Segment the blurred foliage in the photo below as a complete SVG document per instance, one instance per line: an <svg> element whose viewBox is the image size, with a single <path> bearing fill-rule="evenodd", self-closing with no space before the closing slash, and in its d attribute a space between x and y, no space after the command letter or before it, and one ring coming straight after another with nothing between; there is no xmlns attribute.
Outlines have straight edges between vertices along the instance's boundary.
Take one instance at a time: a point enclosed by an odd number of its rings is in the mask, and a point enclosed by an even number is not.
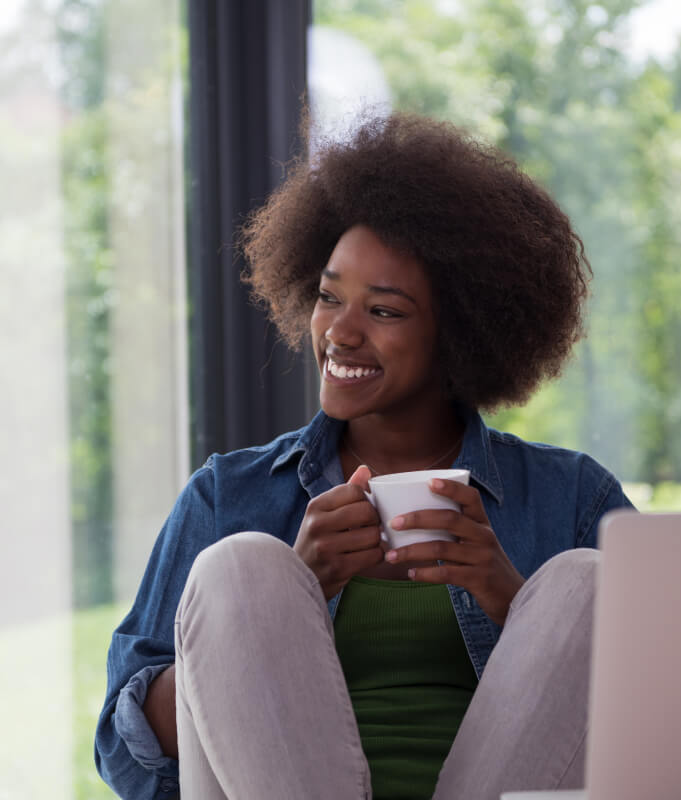
<svg viewBox="0 0 681 800"><path fill-rule="evenodd" d="M93 734L105 691L106 653L114 627L123 615L123 609L109 605L113 597L112 532L114 484L112 428L112 332L114 311L119 310L120 252L114 245L111 220L124 204L138 217L158 206L158 185L144 184L146 207L141 209L135 190L147 173L134 159L141 150L120 147L122 131L160 151L172 136L164 114L177 72L177 51L186 70L187 34L176 18L178 6L159 2L142 6L130 0L25 0L15 4L0 32L0 89L17 119L4 115L0 132L4 152L12 155L3 166L17 184L31 181L32 173L55 166L54 191L44 198L34 191L35 203L18 233L12 217L4 229L33 282L42 278L26 240L45 223L54 224L59 251L44 254L45 269L64 270L68 407L70 516L72 524L72 592L76 612L0 631L0 656L22 667L8 720L18 720L5 753L5 762L16 761L18 777L39 786L37 793L24 796L62 795L61 785L45 789L44 773L70 779L70 771L57 764L33 771L25 755L35 749L36 737L58 734L64 748L54 748L54 759L61 759L70 745L68 712L73 698L74 797L80 800L114 797L94 771ZM52 658L49 680L41 679L45 652ZM34 311L29 304L24 310L28 325L39 325ZM37 669L25 668L26 652L43 654L34 660ZM27 304L22 294L8 302ZM27 367L40 374L40 364ZM160 187L168 185L163 171ZM59 294L54 302L61 314Z"/></svg>
<svg viewBox="0 0 681 800"><path fill-rule="evenodd" d="M681 273L678 268L681 241L678 188L681 184L681 47L670 64L634 64L628 56L626 26L629 13L645 3L635 0L604 0L596 5L585 0L367 0L315 0L315 23L343 30L360 40L378 59L392 92L393 106L451 120L514 155L523 168L551 192L571 218L584 243L594 271L588 339L580 344L560 381L544 386L525 408L504 409L491 418L491 424L529 438L586 450L627 480L654 482L681 478Z"/></svg>
<svg viewBox="0 0 681 800"><path fill-rule="evenodd" d="M93 759L93 745L95 730L106 689L106 659L112 631L127 612L127 608L121 605L103 605L75 612L72 621L73 663L73 677L74 785L74 800L103 800L116 797L97 774Z"/></svg>
<svg viewBox="0 0 681 800"><path fill-rule="evenodd" d="M169 78L175 73L178 50L183 69L187 62L187 32L174 21L172 8L165 15L162 3L146 6L143 13L131 0L63 0L51 11L42 0L43 12L52 16L56 34L60 69L57 74L63 112L61 135L64 246L66 269L67 350L69 377L70 473L73 534L73 597L76 607L109 602L113 597L112 554L112 521L114 489L112 427L112 328L119 301L121 278L116 260L121 255L113 240L112 217L148 213L150 227L159 185L152 184L141 161L152 141L158 151L167 147L171 135L167 125L157 124L167 101ZM140 281L137 300L146 292L148 306L156 299L155 288ZM120 25L122 20L132 19L134 13L149 24ZM135 141L120 142L122 134ZM150 381L147 390L152 391L155 385ZM41 0L30 0L38 8ZM148 62L140 54L150 54ZM148 319L153 324L152 307Z"/></svg>
<svg viewBox="0 0 681 800"><path fill-rule="evenodd" d="M108 212L111 190L107 161L108 151L108 127L104 103L106 72L105 3L100 0L62 0L56 19L61 61L64 67L61 90L66 117L62 130L62 179L64 203L64 244L66 264L67 351L69 375L69 399L71 492L72 498L74 602L77 607L111 601L113 595L111 564L112 467L111 458L110 339L110 307L115 300L114 279L114 256L109 239Z"/></svg>

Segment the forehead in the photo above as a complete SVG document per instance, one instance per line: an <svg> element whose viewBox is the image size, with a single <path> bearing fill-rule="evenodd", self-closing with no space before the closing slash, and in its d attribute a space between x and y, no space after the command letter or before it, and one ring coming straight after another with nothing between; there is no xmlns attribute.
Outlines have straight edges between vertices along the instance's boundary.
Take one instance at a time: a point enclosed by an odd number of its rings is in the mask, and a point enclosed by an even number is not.
<svg viewBox="0 0 681 800"><path fill-rule="evenodd" d="M325 272L335 279L343 281L355 280L360 281L368 287L395 287L430 304L431 286L424 265L417 257L387 244L367 226L356 225L344 233L338 241L327 263Z"/></svg>

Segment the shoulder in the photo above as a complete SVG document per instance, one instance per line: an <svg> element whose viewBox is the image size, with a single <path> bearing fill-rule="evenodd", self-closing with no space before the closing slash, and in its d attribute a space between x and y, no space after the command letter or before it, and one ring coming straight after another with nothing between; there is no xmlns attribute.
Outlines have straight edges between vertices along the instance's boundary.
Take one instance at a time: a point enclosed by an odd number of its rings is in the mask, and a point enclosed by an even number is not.
<svg viewBox="0 0 681 800"><path fill-rule="evenodd" d="M240 473L245 473L251 476L260 474L268 475L281 460L304 450L301 440L309 426L297 430L284 433L264 445L259 445L236 450L221 454L216 452L209 457L199 472L207 471L215 481L220 481L228 476L232 479Z"/></svg>
<svg viewBox="0 0 681 800"><path fill-rule="evenodd" d="M309 496L301 478L305 460L310 458L311 446L310 437L314 430L312 423L301 429L284 433L268 443L220 454L212 454L193 479L210 486L214 535L218 539L239 530L253 530L266 531L288 542L297 533L299 518L304 512Z"/></svg>
<svg viewBox="0 0 681 800"><path fill-rule="evenodd" d="M515 435L489 429L490 444L504 487L504 493L507 498L510 492L514 492L538 505L553 516L557 513L573 517L577 544L593 546L596 540L597 524L605 512L614 508L631 507L631 503L625 494L620 482L612 472L591 456L583 452L538 442L526 441Z"/></svg>
<svg viewBox="0 0 681 800"><path fill-rule="evenodd" d="M298 471L305 477L319 469L320 464L326 464L335 453L339 430L343 423L326 416L323 411L319 411L307 425L299 429L283 433L268 443L232 451L224 454L212 454L201 469L210 473L216 489L224 485L251 484L265 482L272 487L292 481L300 482Z"/></svg>
<svg viewBox="0 0 681 800"><path fill-rule="evenodd" d="M280 471L288 482L297 481L295 455L301 435L307 428L285 433L266 444L237 450L222 454L214 452L190 477L179 495L171 512L166 526L186 528L189 523L194 531L201 531L205 539L204 546L220 537L216 529L216 516L221 516L227 511L248 508L254 497L261 495L264 485L268 484L277 462L290 456L292 469Z"/></svg>
<svg viewBox="0 0 681 800"><path fill-rule="evenodd" d="M490 442L495 458L500 463L517 466L521 464L553 479L562 474L576 476L586 483L599 482L613 483L618 481L609 470L592 457L584 452L539 442L525 440L513 434L496 430L488 429Z"/></svg>

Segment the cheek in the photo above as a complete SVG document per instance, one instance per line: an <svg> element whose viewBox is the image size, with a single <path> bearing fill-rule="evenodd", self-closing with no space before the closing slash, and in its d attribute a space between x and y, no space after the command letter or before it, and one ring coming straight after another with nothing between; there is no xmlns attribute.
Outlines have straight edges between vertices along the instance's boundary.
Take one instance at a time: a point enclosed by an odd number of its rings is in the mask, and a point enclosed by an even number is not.
<svg viewBox="0 0 681 800"><path fill-rule="evenodd" d="M325 333L329 326L329 322L326 315L323 310L319 310L316 305L310 317L309 327L312 347L315 358L320 366L323 360L326 347Z"/></svg>
<svg viewBox="0 0 681 800"><path fill-rule="evenodd" d="M438 357L439 350L434 330L420 328L413 332L413 336L411 340L409 348L404 352L404 365L409 364L411 373L420 375L424 377L430 376L439 370Z"/></svg>
<svg viewBox="0 0 681 800"><path fill-rule="evenodd" d="M432 360L437 349L436 331L433 325L418 324L412 326L400 336L400 342L395 345L402 351L403 357L411 361L418 361L422 363Z"/></svg>
<svg viewBox="0 0 681 800"><path fill-rule="evenodd" d="M311 314L309 327L315 347L317 346L318 340L323 334L327 327L324 322L324 314L316 304Z"/></svg>

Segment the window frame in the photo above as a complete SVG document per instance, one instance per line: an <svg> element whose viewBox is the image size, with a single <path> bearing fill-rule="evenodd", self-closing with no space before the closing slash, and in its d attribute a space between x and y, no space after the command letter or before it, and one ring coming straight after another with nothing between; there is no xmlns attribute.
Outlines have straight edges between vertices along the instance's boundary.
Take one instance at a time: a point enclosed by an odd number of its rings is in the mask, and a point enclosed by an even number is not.
<svg viewBox="0 0 681 800"><path fill-rule="evenodd" d="M301 100L306 89L307 31L311 18L311 0L195 0L186 3L189 35L188 170L188 280L190 311L191 468L196 469L210 454L266 442L282 432L302 426L316 410L316 371L310 358L293 354L277 341L276 332L261 310L249 303L248 292L238 278L244 264L233 243L240 223L281 181L281 165L298 152Z"/></svg>

